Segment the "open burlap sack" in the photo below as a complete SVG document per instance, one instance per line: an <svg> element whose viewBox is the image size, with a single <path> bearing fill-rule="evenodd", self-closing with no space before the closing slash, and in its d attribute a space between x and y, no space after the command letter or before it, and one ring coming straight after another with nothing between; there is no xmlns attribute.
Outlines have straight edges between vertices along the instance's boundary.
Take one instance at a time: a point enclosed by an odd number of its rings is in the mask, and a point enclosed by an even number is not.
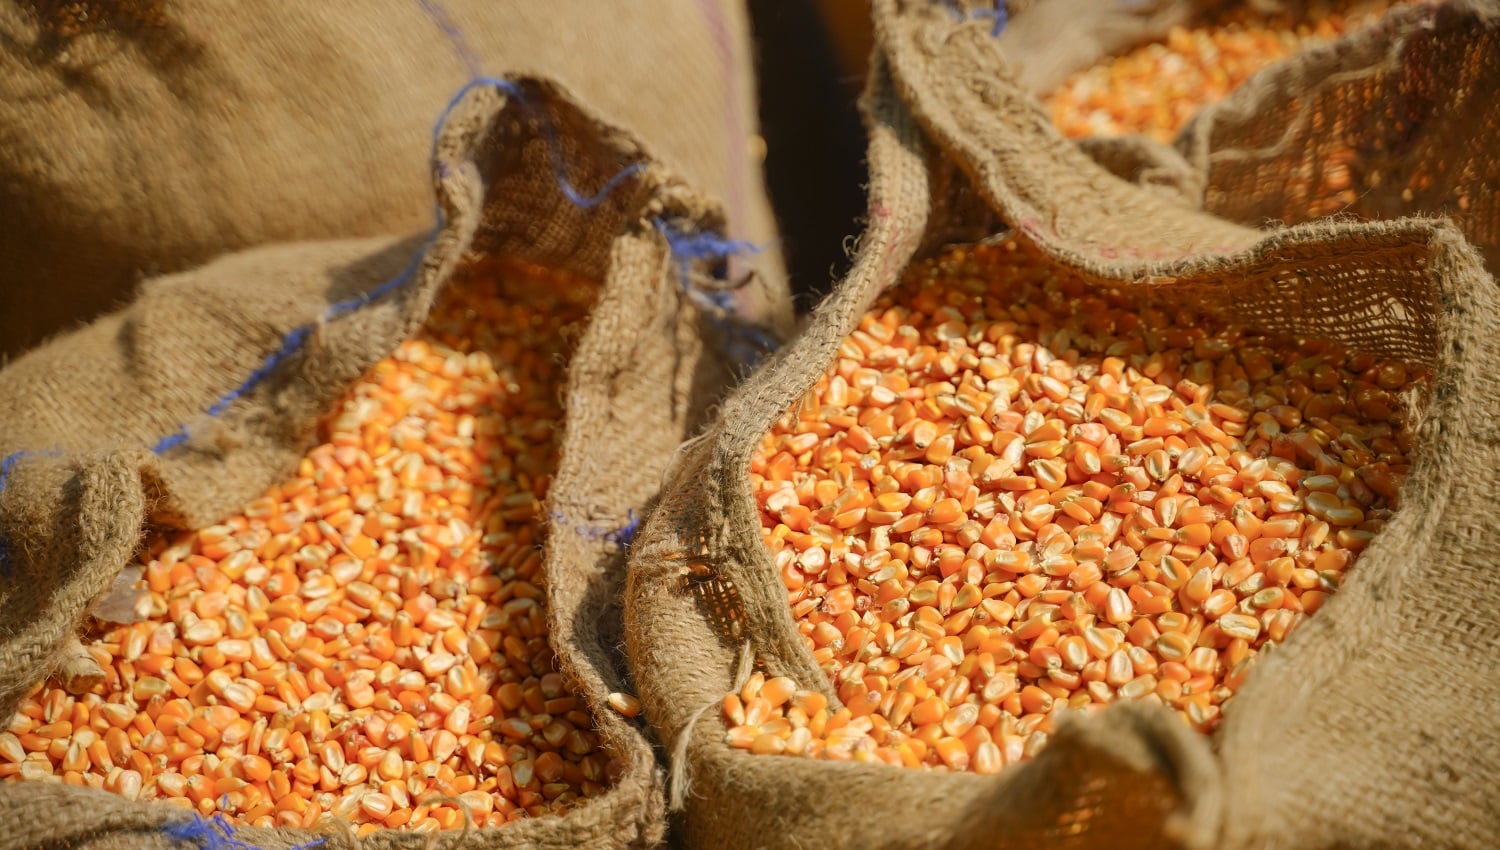
<svg viewBox="0 0 1500 850"><path fill-rule="evenodd" d="M1356 151L1431 150L1453 132L1441 161L1401 164L1432 179L1432 190L1398 203L1400 185L1372 187L1361 209L1404 214L1389 220L1325 219L1259 230L1198 210L1179 193L1122 181L1057 132L1035 100L1014 80L985 22L955 20L943 3L877 0L875 71L863 105L870 134L870 218L850 275L814 315L807 332L738 388L702 437L687 445L632 553L625 612L631 664L648 715L667 749L680 757L672 800L683 805L688 842L703 847L1312 848L1494 847L1500 830L1488 780L1500 774L1500 724L1490 707L1500 700L1500 594L1489 573L1499 565L1500 529L1487 519L1500 478L1497 432L1500 294L1480 255L1496 244L1492 195L1471 195L1469 215L1456 223L1419 203L1492 168L1481 145L1499 126L1500 52L1492 7L1448 1L1402 9L1377 29L1307 56L1269 72L1300 80L1306 89L1265 98L1255 124L1283 129L1302 119L1275 111L1294 105L1320 139L1332 134ZM1148 287L1154 303L1191 305L1269 330L1337 339L1353 348L1426 363L1437 374L1418 430L1421 448L1398 513L1330 603L1256 668L1211 742L1160 709L1123 704L1063 727L1036 759L990 778L746 753L726 746L718 704L749 662L835 696L797 634L780 580L764 546L748 479L748 459L764 433L813 386L861 315L915 255L994 231L996 217L1055 263L1106 287ZM1131 142L1090 146L1102 160L1158 169L1184 168L1183 157ZM1177 185L1215 191L1218 172L1187 169ZM1421 85L1450 95L1418 103L1400 93L1422 74ZM1238 183L1236 193L1283 192L1287 180ZM1225 122L1205 155L1235 148ZM1369 113L1405 108L1412 119L1385 123ZM1239 198L1241 208L1291 202Z"/></svg>
<svg viewBox="0 0 1500 850"><path fill-rule="evenodd" d="M1184 25L1198 15L1240 0L1141 0L1137 2L1100 2L1096 0L1009 0L966 8L951 2L948 9L957 17L977 16L991 25L1020 85L1041 97L1057 87L1070 75L1109 57L1147 42L1164 38L1174 26ZM866 72L873 29L867 0L819 0L818 5L831 32L841 66L852 78L861 79Z"/></svg>
<svg viewBox="0 0 1500 850"><path fill-rule="evenodd" d="M608 692L628 690L617 654L623 561L619 533L646 507L677 444L701 425L704 413L743 366L715 342L773 318L740 312L708 273L687 237L722 233L725 217L626 134L600 122L549 81L513 79L475 85L450 113L437 140L433 168L442 223L430 238L310 242L252 250L148 283L136 303L28 354L0 372L0 454L8 458L0 504L0 533L7 548L6 573L0 580L0 723L9 719L19 697L55 669L84 609L131 557L147 524L198 528L233 511L293 470L315 435L314 425L355 379L421 326L439 290L461 265L478 256L512 256L601 280L599 301L571 359L561 460L548 498L551 521L544 560L552 642L561 665L593 710L601 735L626 767L610 791L568 812L469 835L463 846L556 848L652 846L664 834L660 772L641 726L605 707ZM0 783L0 847L177 847L168 834L188 816L182 810L48 782ZM412 833L382 832L361 841L330 831L327 847L431 846ZM238 838L266 850L298 846L320 837L303 832L244 829ZM555 169L560 162L571 185L598 202L582 205L565 197ZM782 290L766 288L755 302L785 304Z"/></svg>
<svg viewBox="0 0 1500 850"><path fill-rule="evenodd" d="M545 75L575 90L607 120L642 136L662 161L724 203L730 236L769 246L753 260L772 277L780 274L774 223L765 197L758 154L756 96L748 23L742 0L666 0L638 8L600 4L595 0L322 0L83 0L0 0L0 356L15 355L54 333L129 301L138 279L192 267L229 251L279 241L415 232L428 219L430 202L423 165L433 122L453 91L473 76L503 69Z"/></svg>

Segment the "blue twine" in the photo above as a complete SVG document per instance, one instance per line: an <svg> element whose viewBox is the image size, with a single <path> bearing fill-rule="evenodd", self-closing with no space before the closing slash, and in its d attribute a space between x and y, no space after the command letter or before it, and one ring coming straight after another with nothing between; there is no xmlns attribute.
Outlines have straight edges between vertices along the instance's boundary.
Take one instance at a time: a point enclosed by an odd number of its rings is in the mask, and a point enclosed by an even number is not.
<svg viewBox="0 0 1500 850"><path fill-rule="evenodd" d="M701 291L691 287L691 269L693 261L702 260L717 264L733 255L761 253L762 248L747 241L726 239L711 233L681 231L659 217L653 222L668 243L670 250L678 265L680 284L685 288L691 288L718 309L729 311L733 310L733 302L728 290ZM722 278L724 274L716 273L716 277Z"/></svg>
<svg viewBox="0 0 1500 850"><path fill-rule="evenodd" d="M1007 0L995 0L995 5L992 11L988 9L975 10L973 14L975 18L993 18L993 25L991 31L991 37L998 37L1003 31L1008 22L1008 11Z"/></svg>
<svg viewBox="0 0 1500 850"><path fill-rule="evenodd" d="M558 147L552 146L555 173L560 187L567 198L580 208L591 209L600 203L623 182L637 173L642 167L641 162L633 163L622 170L608 180L596 195L584 196L577 191L562 173L562 160ZM549 122L545 125L549 131L553 132Z"/></svg>
<svg viewBox="0 0 1500 850"><path fill-rule="evenodd" d="M281 344L242 383L219 398L206 412L209 417L216 418L226 412L232 403L246 395L267 378L285 361L300 352L319 323L309 323L295 328L283 337ZM409 281L415 274L422 259L435 240L442 223L442 213L438 211L439 224L401 272L395 277L360 295L332 305L325 309L320 322L332 321L377 301ZM189 438L188 425L180 425L176 430L165 436L152 446L153 453L160 455L185 442Z"/></svg>
<svg viewBox="0 0 1500 850"><path fill-rule="evenodd" d="M708 261L714 265L714 276L722 280L725 275L723 263L729 256L763 251L761 247L747 241L727 239L711 233L683 231L658 217L653 223L667 241L678 268L679 284L693 302L706 309L708 319L718 332L724 352L737 363L752 367L764 354L779 348L779 339L752 323L732 320L736 311L732 293L727 289L705 289L693 285L692 264L696 261Z"/></svg>
<svg viewBox="0 0 1500 850"><path fill-rule="evenodd" d="M576 206L586 210L595 208L628 179L641 171L645 164L637 161L625 167L608 179L602 187L591 195L586 195L569 180L563 154L563 148L555 127L548 114L527 97L522 87L513 81L489 76L478 76L468 82L454 95L443 112L444 120L469 91L479 86L490 86L505 92L525 111L536 120L541 130L551 164L555 181L566 198ZM432 152L435 161L438 137L443 123L441 119L434 127L432 135ZM439 162L439 168L444 167L444 163Z"/></svg>
<svg viewBox="0 0 1500 850"><path fill-rule="evenodd" d="M589 541L603 541L626 547L632 543L639 529L640 521L632 509L627 510L627 523L618 529L605 529L581 525L573 522L562 512L553 510L549 515L553 522L569 527Z"/></svg>
<svg viewBox="0 0 1500 850"><path fill-rule="evenodd" d="M219 398L207 411L208 417L217 418L269 376L284 362L300 352L319 323L310 323L295 328L284 337L281 344L241 384ZM356 311L381 299L410 281L417 271L423 258L434 243L446 219L439 205L434 211L436 223L426 240L399 274L376 287L325 309L320 321L329 322ZM583 196L567 179L555 128L544 114L541 122L553 163L557 181L565 196L581 208L588 209L598 205L612 191L640 168L640 163L633 164L616 175L592 196ZM446 105L433 127L431 158L443 170L448 165L437 158L438 137L449 116L469 91L480 86L490 85L507 92L524 108L534 112L535 108L525 97L521 87L509 80L480 76L463 85ZM187 425L182 425L153 445L152 451L159 455L185 442L189 436Z"/></svg>
<svg viewBox="0 0 1500 850"><path fill-rule="evenodd" d="M195 813L192 820L176 822L164 825L160 831L170 839L191 843L202 850L261 850L256 846L236 837L233 825L221 814L215 814L211 819L205 819ZM326 843L328 838L322 837L295 847L291 850L310 850Z"/></svg>
<svg viewBox="0 0 1500 850"><path fill-rule="evenodd" d="M627 511L627 524L619 529L606 534L605 539L623 547L630 547L640 527L640 520L634 513L633 508Z"/></svg>
<svg viewBox="0 0 1500 850"><path fill-rule="evenodd" d="M1008 22L1008 9L1007 0L994 0L994 7L990 9L979 8L968 10L967 15L956 0L947 0L946 6L957 21L976 19L991 19L993 23L991 30L991 37L997 37L1002 33Z"/></svg>
<svg viewBox="0 0 1500 850"><path fill-rule="evenodd" d="M482 73L480 60L471 49L461 28L456 25L445 7L436 0L417 0L423 9L448 38L457 56L464 65L470 79L478 78Z"/></svg>
<svg viewBox="0 0 1500 850"><path fill-rule="evenodd" d="M59 453L55 450L40 452L30 452L22 450L11 453L0 462L0 491L2 491L10 475L17 464L23 457L39 455L54 455Z"/></svg>

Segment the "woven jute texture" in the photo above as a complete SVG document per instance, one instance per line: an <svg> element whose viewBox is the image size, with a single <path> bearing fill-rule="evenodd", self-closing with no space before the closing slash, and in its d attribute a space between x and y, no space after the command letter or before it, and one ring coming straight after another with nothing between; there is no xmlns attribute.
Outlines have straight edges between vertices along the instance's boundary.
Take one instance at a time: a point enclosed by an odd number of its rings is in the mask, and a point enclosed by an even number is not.
<svg viewBox="0 0 1500 850"><path fill-rule="evenodd" d="M989 22L1020 85L1041 97L1052 90L1073 73L1140 44L1166 37L1172 27L1189 23L1196 15L1240 0L1146 0L1122 3L1087 0L1008 0L1003 4L948 4L951 14L977 16ZM818 4L831 34L845 73L860 80L867 70L868 44L872 37L868 3L857 0L819 0Z"/></svg>
<svg viewBox="0 0 1500 850"><path fill-rule="evenodd" d="M681 802L688 842L703 847L1316 848L1494 847L1500 839L1500 814L1488 789L1500 760L1500 587L1494 583L1500 529L1486 520L1500 478L1497 433L1500 293L1483 260L1495 246L1493 160L1484 143L1499 129L1500 49L1493 5L1450 2L1401 7L1375 29L1281 64L1195 124L1176 151L1133 140L1076 145L1062 138L1008 66L987 22L953 15L949 3L875 0L877 46L865 102L871 172L868 223L850 274L813 316L808 330L733 393L706 432L684 449L632 554L625 610L630 659L648 716L668 750L684 757L670 799ZM989 778L744 753L727 747L717 701L735 683L743 659L834 696L794 627L784 589L764 546L748 475L749 456L766 431L813 387L865 310L913 258L1005 227L1053 263L1103 286L1147 289L1154 304L1192 306L1274 332L1331 338L1353 349L1424 362L1437 375L1419 424L1420 450L1399 511L1328 605L1258 665L1213 740L1193 733L1163 709L1120 704L1064 727L1036 759ZM1248 153L1277 158L1286 169L1317 159L1304 148L1341 139L1350 170L1365 194L1340 218L1296 213L1325 202L1302 172L1283 173ZM1431 181L1408 194L1393 177ZM1263 151L1266 132L1278 135L1278 151ZM1405 91L1446 92L1423 100Z"/></svg>
<svg viewBox="0 0 1500 850"><path fill-rule="evenodd" d="M556 83L509 77L502 86L473 87L451 112L439 135L432 170L443 224L430 237L303 243L252 250L148 283L135 304L38 348L0 372L0 454L15 458L0 496L0 534L8 548L7 573L0 581L0 722L8 720L20 696L50 673L91 600L110 585L149 525L194 528L217 521L292 472L315 435L315 423L360 375L420 328L439 290L465 263L490 256L512 257L581 274L602 284L598 302L570 360L560 464L548 497L550 524L544 558L552 645L561 667L593 710L601 737L624 764L623 776L605 793L568 812L465 835L462 846L552 848L653 846L664 834L662 780L642 723L625 719L604 704L607 693L629 689L617 648L624 551L601 531L621 529L646 511L675 447L701 425L706 412L743 368L715 340L735 323L774 324L774 316L733 312L695 294L717 284L695 260L687 282L660 226L690 233L723 233L725 214L647 154L635 138L582 110ZM172 847L162 828L186 817L182 810L51 783L11 782L0 785L0 847ZM445 847L460 840L456 831L430 846L423 836L391 831L363 839L330 827L325 847ZM244 829L237 838L268 850L297 846L320 837L306 832ZM560 159L580 193L613 186L596 204L582 206L564 196L552 165ZM786 304L785 291L762 279L762 293L741 303ZM186 424L186 441L157 452L144 449ZM206 414L221 398L240 393L217 417ZM369 301L345 312L332 308L364 294ZM286 350L298 328L310 328L299 347Z"/></svg>
<svg viewBox="0 0 1500 850"><path fill-rule="evenodd" d="M772 277L781 273L756 140L758 121L749 24L743 0L661 0L644 11L587 0L76 0L0 0L0 356L14 356L55 333L129 302L143 278L192 268L227 252L282 241L372 236L415 231L429 218L431 202L425 171L433 124L454 92L475 75L508 71L547 76L575 91L605 119L642 137L662 161L724 204L731 236L769 246L753 262Z"/></svg>

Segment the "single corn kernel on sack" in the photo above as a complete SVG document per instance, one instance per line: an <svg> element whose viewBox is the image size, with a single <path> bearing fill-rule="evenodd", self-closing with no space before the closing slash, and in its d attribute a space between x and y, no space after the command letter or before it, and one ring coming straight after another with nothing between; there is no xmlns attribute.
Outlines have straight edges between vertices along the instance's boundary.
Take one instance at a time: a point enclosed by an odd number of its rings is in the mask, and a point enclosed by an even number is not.
<svg viewBox="0 0 1500 850"><path fill-rule="evenodd" d="M6 0L0 4L0 149L0 357L14 357L48 337L131 301L139 280L196 266L228 251L281 241L415 232L430 215L424 163L432 124L451 93L474 76L517 70L549 76L578 92L608 120L642 136L664 162L724 202L730 236L768 247L752 261L772 276L779 274L776 229L762 183L755 84L747 16L740 0L679 0L646 8L603 8L589 0L543 3L487 0L238 3L147 0Z"/></svg>
<svg viewBox="0 0 1500 850"><path fill-rule="evenodd" d="M1008 71L987 22L957 20L946 3L877 1L875 70L864 100L871 171L869 223L850 274L814 314L804 332L734 391L704 434L684 449L632 551L625 609L630 658L645 713L674 760L670 804L682 808L687 841L720 847L1187 848L1492 847L1500 825L1480 778L1500 773L1500 731L1487 707L1500 698L1500 598L1489 579L1499 541L1486 520L1500 458L1485 422L1500 396L1493 370L1500 291L1484 263L1500 239L1488 186L1498 178L1485 141L1500 124L1492 92L1500 82L1500 21L1493 4L1433 3L1393 10L1377 27L1273 66L1192 125L1180 153L1135 139L1081 149L1057 132L1042 108ZM1425 403L1411 405L1414 451L1398 509L1362 550L1339 590L1249 671L1210 737L1161 706L1120 698L1099 713L1064 716L1041 749L993 774L887 765L872 749L841 760L789 755L788 724L829 722L860 682L831 683L812 644L838 652L837 635L799 632L780 564L772 556L750 470L764 439L780 420L825 417L830 443L788 445L784 463L819 465L850 412L802 404L836 364L873 344L852 333L916 258L928 257L961 286L985 286L978 272L937 249L997 235L1037 257L1032 273L1135 297L1144 317L1199 312L1227 323L1298 340L1326 340L1360 357L1402 360L1432 374ZM1318 219L1321 196L1308 185L1328 147L1338 147L1362 194L1352 215ZM846 519L827 502L812 515L837 526ZM1015 305L1017 324L1050 305ZM1105 170L1091 155L1122 168L1137 184ZM828 594L825 610L841 611L850 600ZM957 289L952 314L976 301ZM1247 632L1255 617L1236 618L1229 630ZM1159 183L1146 168L1176 171ZM792 696L782 716L766 711ZM1247 211L1275 210L1272 223ZM1189 198L1212 198L1203 212Z"/></svg>
<svg viewBox="0 0 1500 850"><path fill-rule="evenodd" d="M773 278L733 287L713 267L743 245L722 238L726 218L627 134L596 119L553 82L515 76L466 86L438 130L432 165L440 222L426 237L307 242L254 249L148 283L135 303L40 348L0 371L0 396L7 400L0 441L0 682L2 847L177 847L183 842L268 848L420 845L402 829L474 830L464 841L486 847L646 847L663 838L662 780L619 653L624 549L651 503L668 460L727 387L774 338L784 292ZM144 623L78 636L136 578L152 593ZM401 523L471 501L489 492L482 536L455 519L396 534L378 516ZM360 452L403 455L373 493L331 486L336 474L369 480ZM517 433L473 420L490 397L516 399ZM556 749L578 756L598 741L612 764L585 766L586 795ZM430 805L397 786L431 767L447 789ZM482 799L500 764L512 805L501 813ZM488 650L526 666L531 679L495 679ZM462 294L496 276L540 290ZM488 784L454 783L452 765L486 766ZM461 449L471 438L492 448L476 476ZM246 543L268 514L286 535ZM476 335L473 355L442 348L454 334ZM358 789L326 807L307 800L338 786ZM249 784L275 799L248 817ZM249 673L285 662L283 678ZM583 282L597 283L596 297L575 294ZM292 751L274 766L263 754Z"/></svg>

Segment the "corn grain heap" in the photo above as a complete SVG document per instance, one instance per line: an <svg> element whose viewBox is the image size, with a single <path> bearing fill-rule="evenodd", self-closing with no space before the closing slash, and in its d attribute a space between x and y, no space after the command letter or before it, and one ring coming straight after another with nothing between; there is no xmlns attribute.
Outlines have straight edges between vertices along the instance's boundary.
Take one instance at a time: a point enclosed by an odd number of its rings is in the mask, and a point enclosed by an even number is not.
<svg viewBox="0 0 1500 850"><path fill-rule="evenodd" d="M834 712L817 691L756 673L723 703L729 745L760 752L992 773L1037 753L1064 710L1096 711L1116 699L1163 701L1199 730L1211 731L1259 653L1282 641L1338 587L1355 557L1394 511L1412 447L1401 395L1426 383L1422 370L1316 342L1277 339L1125 295L1091 288L1010 243L961 249L917 266L864 317L812 394L767 435L751 463L751 482L768 546L804 640L844 705Z"/></svg>
<svg viewBox="0 0 1500 850"><path fill-rule="evenodd" d="M564 334L587 316L595 287L536 267L492 263L450 286L421 334L375 367L323 423L321 439L290 479L220 525L153 540L140 560L151 613L143 622L109 628L87 649L106 673L103 686L75 698L55 683L37 688L0 738L0 777L97 786L132 798L164 800L259 826L312 826L328 814L351 820L362 835L383 826L430 830L462 827L467 813L481 827L562 810L605 789L614 766L594 735L591 716L556 670L547 640L539 544L562 413Z"/></svg>
<svg viewBox="0 0 1500 850"><path fill-rule="evenodd" d="M1329 42L1352 30L1372 23L1399 0L1379 0L1371 2L1314 3L1301 15L1258 16L1240 4L1217 20L1193 27L1174 27L1165 43L1152 43L1077 73L1046 99L1054 122L1067 137L1142 134L1169 143L1199 108L1224 98L1263 67L1316 44Z"/></svg>

